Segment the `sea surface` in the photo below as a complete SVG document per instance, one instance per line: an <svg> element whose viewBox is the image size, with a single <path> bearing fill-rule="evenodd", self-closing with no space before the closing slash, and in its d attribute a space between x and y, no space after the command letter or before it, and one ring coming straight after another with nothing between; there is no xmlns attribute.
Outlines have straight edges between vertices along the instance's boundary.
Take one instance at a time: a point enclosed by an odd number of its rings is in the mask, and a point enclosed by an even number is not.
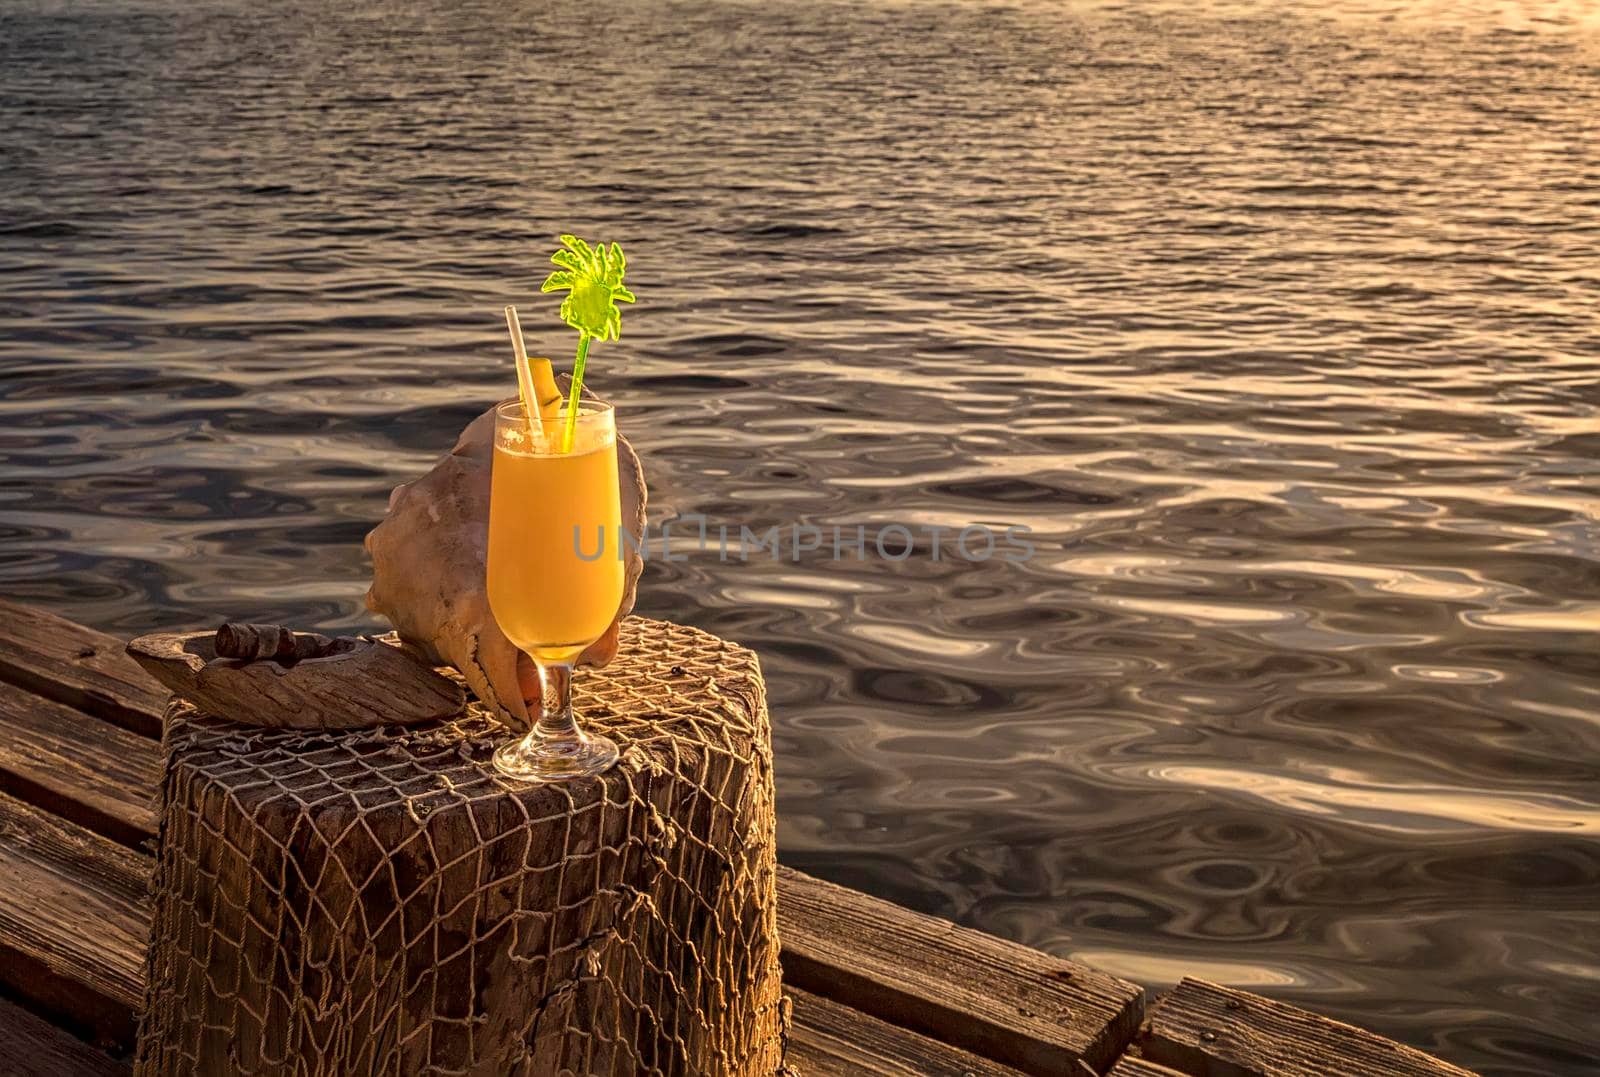
<svg viewBox="0 0 1600 1077"><path fill-rule="evenodd" d="M701 514L716 528L902 526L917 536L909 557L722 557L712 548L649 564L638 606L756 647L769 677L777 746L782 858L799 868L1161 987L1193 973L1361 1023L1492 1075L1591 1073L1600 1063L1600 5L1572 2L1034 2L251 3L9 0L0 9L0 591L123 635L243 616L335 630L372 629L362 542L393 486L425 471L467 421L514 387L500 307L521 304L533 347L566 362L575 341L538 290L558 231L621 241L638 301L589 367L646 462L654 520ZM932 556L931 527L1029 527L1030 558Z"/></svg>

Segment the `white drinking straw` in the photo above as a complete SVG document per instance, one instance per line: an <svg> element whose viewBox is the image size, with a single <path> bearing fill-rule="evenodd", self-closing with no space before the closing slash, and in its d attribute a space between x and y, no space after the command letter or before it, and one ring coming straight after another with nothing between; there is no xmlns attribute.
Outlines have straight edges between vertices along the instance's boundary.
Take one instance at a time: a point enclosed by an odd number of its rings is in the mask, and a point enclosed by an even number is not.
<svg viewBox="0 0 1600 1077"><path fill-rule="evenodd" d="M514 348L519 394L530 436L536 433L534 422L540 418L540 414L532 383L532 379L523 337L516 309L513 305L506 305L505 317ZM542 433L542 421L536 431Z"/></svg>

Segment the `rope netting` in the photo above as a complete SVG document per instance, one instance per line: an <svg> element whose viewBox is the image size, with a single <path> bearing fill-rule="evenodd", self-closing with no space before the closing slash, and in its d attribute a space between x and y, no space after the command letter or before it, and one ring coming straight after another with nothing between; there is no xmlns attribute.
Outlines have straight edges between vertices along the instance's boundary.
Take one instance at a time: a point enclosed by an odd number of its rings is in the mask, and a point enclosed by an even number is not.
<svg viewBox="0 0 1600 1077"><path fill-rule="evenodd" d="M155 916L136 1072L338 1075L773 1074L781 1070L785 1028L778 960L772 760L763 683L752 652L690 628L633 617L624 624L619 657L606 669L579 672L573 698L584 723L622 746L622 762L597 780L527 786L499 777L488 757L509 734L474 704L457 720L424 728L390 727L335 733L245 727L208 717L176 699L167 715Z"/></svg>

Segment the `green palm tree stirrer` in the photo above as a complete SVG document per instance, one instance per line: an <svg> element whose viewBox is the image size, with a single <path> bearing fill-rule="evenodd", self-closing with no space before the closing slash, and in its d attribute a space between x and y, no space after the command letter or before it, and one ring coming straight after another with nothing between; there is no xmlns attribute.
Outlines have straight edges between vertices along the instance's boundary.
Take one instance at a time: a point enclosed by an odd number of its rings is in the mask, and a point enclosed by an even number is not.
<svg viewBox="0 0 1600 1077"><path fill-rule="evenodd" d="M572 450L583 379L589 346L593 340L620 339L620 313L615 302L633 303L636 298L622 283L627 261L617 243L591 245L571 234L563 234L559 237L563 245L550 259L558 268L542 283L541 292L549 292L566 289L569 293L560 306L560 315L565 322L580 333L560 447L562 454Z"/></svg>

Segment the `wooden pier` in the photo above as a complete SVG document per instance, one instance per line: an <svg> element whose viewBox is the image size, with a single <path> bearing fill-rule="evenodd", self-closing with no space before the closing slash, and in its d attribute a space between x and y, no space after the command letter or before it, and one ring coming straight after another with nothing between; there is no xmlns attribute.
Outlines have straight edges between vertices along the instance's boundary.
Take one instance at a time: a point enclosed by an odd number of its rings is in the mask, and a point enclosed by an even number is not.
<svg viewBox="0 0 1600 1077"><path fill-rule="evenodd" d="M1103 972L927 916L787 869L779 869L779 909L785 989L793 1009L787 1061L802 1075L1065 1075L1069 1077L1329 1077L1335 1075L1459 1076L1467 1072L1382 1037L1246 993L1192 979L1151 1001L1138 986ZM0 599L0 1075L125 1075L143 983L160 729L167 692L124 655L122 641L29 606Z"/></svg>

